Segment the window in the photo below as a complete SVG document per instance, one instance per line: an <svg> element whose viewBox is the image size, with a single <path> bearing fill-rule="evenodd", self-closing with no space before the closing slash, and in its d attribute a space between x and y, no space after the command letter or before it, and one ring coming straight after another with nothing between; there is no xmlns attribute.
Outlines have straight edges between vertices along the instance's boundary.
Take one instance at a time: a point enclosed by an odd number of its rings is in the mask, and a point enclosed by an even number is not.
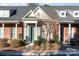
<svg viewBox="0 0 79 59"><path fill-rule="evenodd" d="M0 10L0 17L9 17L10 15L9 10Z"/></svg>
<svg viewBox="0 0 79 59"><path fill-rule="evenodd" d="M62 17L66 17L67 13L66 15L66 10L56 10L59 16Z"/></svg>
<svg viewBox="0 0 79 59"><path fill-rule="evenodd" d="M11 37L13 38L14 37L15 39L16 35L16 28L14 27L12 27L11 32Z"/></svg>
<svg viewBox="0 0 79 59"><path fill-rule="evenodd" d="M79 11L74 11L74 17L79 17Z"/></svg>
<svg viewBox="0 0 79 59"><path fill-rule="evenodd" d="M3 38L3 29L4 28L0 27L0 38Z"/></svg>
<svg viewBox="0 0 79 59"><path fill-rule="evenodd" d="M60 17L66 17L66 11L60 11Z"/></svg>
<svg viewBox="0 0 79 59"><path fill-rule="evenodd" d="M76 15L78 15L77 11L75 14Z"/></svg>
<svg viewBox="0 0 79 59"><path fill-rule="evenodd" d="M66 13L61 13L63 15Z"/></svg>

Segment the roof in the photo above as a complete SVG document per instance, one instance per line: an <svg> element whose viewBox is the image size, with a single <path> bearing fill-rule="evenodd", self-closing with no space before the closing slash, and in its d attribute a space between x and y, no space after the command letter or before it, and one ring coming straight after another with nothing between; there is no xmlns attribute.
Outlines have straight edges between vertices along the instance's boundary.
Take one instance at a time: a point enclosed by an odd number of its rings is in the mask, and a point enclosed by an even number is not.
<svg viewBox="0 0 79 59"><path fill-rule="evenodd" d="M41 7L48 15L50 17L53 19L56 19L60 21L75 21L79 20L79 17L74 17L68 12L67 11L67 16L65 17L61 17L57 14L56 10L68 10L66 9L71 10L79 10L79 6L51 6L49 7Z"/></svg>
<svg viewBox="0 0 79 59"><path fill-rule="evenodd" d="M57 19L60 21L67 21L78 20L79 18L72 17L69 13L67 13L67 17L63 18L58 16L58 15L55 10L55 9L60 10L67 10L65 9L74 10L79 10L79 6L49 6L43 7L45 6L40 6L47 14L52 20ZM17 9L17 10L16 14L8 18L0 18L0 21L18 21L24 16L31 10L35 10L36 9L36 5L35 7L33 6L34 7L30 6L0 6L0 10L8 10Z"/></svg>
<svg viewBox="0 0 79 59"><path fill-rule="evenodd" d="M15 15L11 16L12 17L0 18L0 21L18 21L25 15L26 15L27 12L29 12L29 10L33 10L37 7L29 7L31 8L24 6L0 6L0 10L9 10L16 9L17 10Z"/></svg>

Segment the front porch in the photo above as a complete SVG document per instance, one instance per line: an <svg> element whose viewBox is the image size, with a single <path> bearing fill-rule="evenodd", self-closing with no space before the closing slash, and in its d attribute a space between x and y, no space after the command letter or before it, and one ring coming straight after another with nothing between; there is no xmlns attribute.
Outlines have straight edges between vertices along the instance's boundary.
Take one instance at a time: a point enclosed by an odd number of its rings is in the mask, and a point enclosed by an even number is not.
<svg viewBox="0 0 79 59"><path fill-rule="evenodd" d="M18 39L19 34L21 34L23 37L23 32L22 34L23 30L23 23L13 22L0 22L0 39L11 39L9 40L14 39Z"/></svg>
<svg viewBox="0 0 79 59"><path fill-rule="evenodd" d="M33 43L36 39L37 41L39 37L44 38L45 38L44 35L45 34L43 30L44 30L43 27L44 24L40 21L24 21L24 40L28 41L29 43Z"/></svg>
<svg viewBox="0 0 79 59"><path fill-rule="evenodd" d="M79 24L77 23L63 23L59 24L59 38L61 42L61 43L66 44L70 44L70 41L73 41L71 40L75 41L79 41Z"/></svg>

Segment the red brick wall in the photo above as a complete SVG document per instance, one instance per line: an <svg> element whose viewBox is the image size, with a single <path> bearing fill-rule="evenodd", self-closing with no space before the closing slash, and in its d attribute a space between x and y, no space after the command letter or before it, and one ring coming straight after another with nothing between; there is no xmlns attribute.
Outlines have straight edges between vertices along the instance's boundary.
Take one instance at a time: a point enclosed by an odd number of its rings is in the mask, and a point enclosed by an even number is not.
<svg viewBox="0 0 79 59"><path fill-rule="evenodd" d="M72 24L71 30L72 32L72 28L74 30L73 34L74 32L74 38L72 39L76 39L76 37L78 41L79 37L79 30L78 32L79 29L77 25L78 24ZM64 32L61 33L64 33L64 41L68 41L68 24L67 26L63 25L64 27Z"/></svg>
<svg viewBox="0 0 79 59"><path fill-rule="evenodd" d="M11 29L10 27L5 27L4 30L4 38L10 39L11 35L10 37Z"/></svg>
<svg viewBox="0 0 79 59"><path fill-rule="evenodd" d="M13 27L15 27L15 24L5 24L5 27L4 27L4 38L10 39L11 38L11 27L13 26ZM23 30L22 30L22 26L24 25L21 23L16 26L19 26L17 27L17 39L19 34L22 34L23 35ZM11 26L11 25L13 25ZM9 26L10 25L10 26ZM14 39L14 38L13 38Z"/></svg>
<svg viewBox="0 0 79 59"><path fill-rule="evenodd" d="M68 27L64 27L64 41L68 40Z"/></svg>

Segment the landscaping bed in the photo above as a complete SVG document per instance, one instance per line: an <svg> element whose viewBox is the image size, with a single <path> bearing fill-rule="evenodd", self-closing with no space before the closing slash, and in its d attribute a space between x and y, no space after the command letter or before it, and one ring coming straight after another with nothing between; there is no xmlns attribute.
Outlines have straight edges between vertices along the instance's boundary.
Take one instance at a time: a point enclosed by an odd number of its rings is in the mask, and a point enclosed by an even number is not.
<svg viewBox="0 0 79 59"><path fill-rule="evenodd" d="M42 51L48 51L51 50L49 51L54 50L59 50L61 46L61 45L58 41L52 40L48 41L45 39L41 39L43 38L39 39L35 41L34 42L33 47L32 45L32 50L36 50L39 51L37 50Z"/></svg>
<svg viewBox="0 0 79 59"><path fill-rule="evenodd" d="M6 47L0 48L0 51L5 51L11 50L15 51L13 50L20 51L27 49L26 48L26 46L23 46L15 48L10 47Z"/></svg>

